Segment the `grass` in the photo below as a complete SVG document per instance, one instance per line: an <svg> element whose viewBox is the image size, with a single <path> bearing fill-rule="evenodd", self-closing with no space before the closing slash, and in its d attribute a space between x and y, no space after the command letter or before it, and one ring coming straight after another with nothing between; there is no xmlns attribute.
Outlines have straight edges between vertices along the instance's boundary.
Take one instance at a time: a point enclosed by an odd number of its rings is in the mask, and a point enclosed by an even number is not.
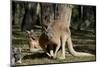
<svg viewBox="0 0 100 67"><path fill-rule="evenodd" d="M20 29L21 28L17 25L13 26L12 27L12 46L16 47L20 47L22 48L22 52L23 56L22 63L20 64L16 64L19 65L28 65L43 64L49 64L62 63L66 63L81 62L96 61L96 56L87 57L83 56L85 57L76 57L69 55L71 54L66 54L66 59L62 60L56 59L52 59L48 58L46 54L42 52L33 53L29 52L28 48L28 44L26 36L26 33L25 32L21 32ZM94 33L81 31L73 31L72 29L72 39L74 47L76 51L88 52L94 54L96 54L96 37ZM40 29L36 29L34 34L38 36L41 34L41 33ZM61 53L60 51L59 55ZM67 47L66 50L67 52Z"/></svg>
<svg viewBox="0 0 100 67"><path fill-rule="evenodd" d="M39 64L50 64L54 63L52 64L59 63L70 63L75 62L73 63L77 62L81 62L94 61L96 60L96 57L95 56L87 57L83 56L85 57L76 57L69 55L67 56L66 54L66 59L62 60L56 59L51 59L47 57L44 53L31 53L29 54L24 56L22 62L24 63L20 64L16 64L19 65L28 65L26 64L30 65L34 64L32 65Z"/></svg>

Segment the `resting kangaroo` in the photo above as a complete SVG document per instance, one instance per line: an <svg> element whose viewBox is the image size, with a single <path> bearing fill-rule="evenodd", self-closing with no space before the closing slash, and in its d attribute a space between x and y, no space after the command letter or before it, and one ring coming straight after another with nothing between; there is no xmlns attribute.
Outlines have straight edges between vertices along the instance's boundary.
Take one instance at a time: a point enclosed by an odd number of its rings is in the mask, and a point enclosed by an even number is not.
<svg viewBox="0 0 100 67"><path fill-rule="evenodd" d="M33 38L33 31L32 30L30 31L26 31L28 36L28 43L30 51L33 52L40 50L41 50L40 46L39 45L38 38L37 40L34 36Z"/></svg>
<svg viewBox="0 0 100 67"><path fill-rule="evenodd" d="M72 10L71 12L72 8L71 9L70 5L66 5L62 4L64 5L58 4L60 5L55 6L55 18L54 22L51 22L47 28L45 32L45 33L42 34L39 39L39 43L42 48L45 49L49 48L50 50L49 51L50 53L49 54L47 53L49 56L53 56L55 58L58 51L61 46L62 52L61 57L58 58L63 59L65 59L65 46L67 41L68 48L70 53L74 56L94 56L92 54L81 52L76 52L73 47L71 37L70 26L71 14ZM55 50L53 50L53 47L56 46Z"/></svg>

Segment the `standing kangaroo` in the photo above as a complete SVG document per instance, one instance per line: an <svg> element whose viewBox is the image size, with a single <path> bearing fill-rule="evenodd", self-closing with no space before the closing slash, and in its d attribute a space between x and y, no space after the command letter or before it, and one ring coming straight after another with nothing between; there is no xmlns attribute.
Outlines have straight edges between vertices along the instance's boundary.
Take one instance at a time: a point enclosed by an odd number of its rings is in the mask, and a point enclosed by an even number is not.
<svg viewBox="0 0 100 67"><path fill-rule="evenodd" d="M49 52L46 53L50 56L53 56L53 58L56 58L56 55L58 51L60 48L61 47L62 52L61 57L58 58L61 59L65 59L65 46L67 41L68 48L70 53L74 56L94 56L92 54L81 52L76 52L73 47L71 38L70 25L71 15L72 9L70 5L59 4L55 6L55 9L54 14L55 12L54 17L54 22L51 22L48 26L45 32L42 34L41 35L39 39L39 43L42 48L45 49L49 49ZM55 45L55 49L54 47Z"/></svg>

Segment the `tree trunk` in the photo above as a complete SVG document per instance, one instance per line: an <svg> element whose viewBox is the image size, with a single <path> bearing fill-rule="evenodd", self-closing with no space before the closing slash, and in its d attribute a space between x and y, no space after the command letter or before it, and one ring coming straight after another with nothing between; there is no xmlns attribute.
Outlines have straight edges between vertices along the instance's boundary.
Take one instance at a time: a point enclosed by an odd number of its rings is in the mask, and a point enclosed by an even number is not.
<svg viewBox="0 0 100 67"><path fill-rule="evenodd" d="M47 28L50 23L54 21L54 11L53 4L47 3L41 3L41 21L42 23L41 24L43 28Z"/></svg>

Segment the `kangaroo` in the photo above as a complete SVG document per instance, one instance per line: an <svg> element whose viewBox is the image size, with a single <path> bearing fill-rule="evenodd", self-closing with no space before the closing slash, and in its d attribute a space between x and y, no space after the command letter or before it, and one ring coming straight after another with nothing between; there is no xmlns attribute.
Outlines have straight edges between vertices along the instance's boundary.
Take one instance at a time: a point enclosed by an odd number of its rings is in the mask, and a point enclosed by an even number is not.
<svg viewBox="0 0 100 67"><path fill-rule="evenodd" d="M33 31L32 30L30 31L26 31L28 35L28 41L29 45L28 43L29 47L29 48L31 52L35 52L41 50L40 46L39 45L38 38L33 37Z"/></svg>
<svg viewBox="0 0 100 67"><path fill-rule="evenodd" d="M61 47L62 52L61 57L58 58L61 59L65 59L65 46L67 41L68 48L70 53L74 56L95 56L89 53L80 52L76 52L73 47L71 38L70 25L71 16L72 8L71 9L70 5L58 4L60 5L55 6L55 12L54 16L55 14L54 18L55 18L54 22L51 22L44 33L42 33L39 39L39 45L44 49L48 49L49 48L50 49L48 54L48 52L46 53L50 56L53 56L53 58L56 58L56 55L58 51L60 48ZM55 49L56 50L53 50L54 46L56 46Z"/></svg>
<svg viewBox="0 0 100 67"><path fill-rule="evenodd" d="M22 57L23 59L21 51L23 49L14 47L12 49L12 60L11 61L12 65L15 65L16 63L20 63L18 64L22 63Z"/></svg>

